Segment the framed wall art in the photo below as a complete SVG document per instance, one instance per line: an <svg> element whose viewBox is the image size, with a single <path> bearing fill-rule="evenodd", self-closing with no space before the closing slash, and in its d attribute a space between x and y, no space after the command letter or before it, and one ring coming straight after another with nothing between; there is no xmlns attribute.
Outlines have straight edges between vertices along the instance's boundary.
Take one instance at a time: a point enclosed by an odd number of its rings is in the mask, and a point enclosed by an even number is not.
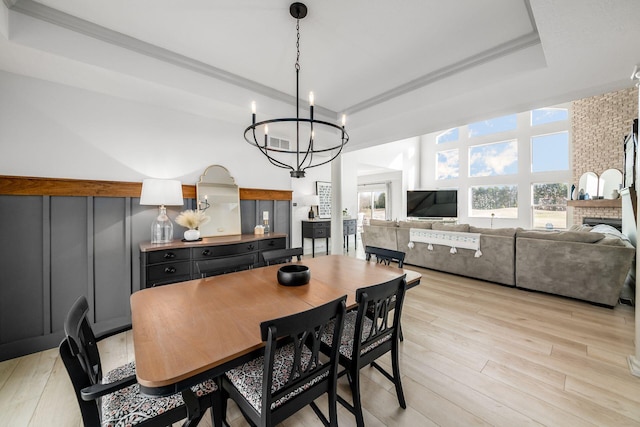
<svg viewBox="0 0 640 427"><path fill-rule="evenodd" d="M331 197L332 199L331 183L329 182L316 181L316 192L319 197L318 214L318 218L331 218Z"/></svg>

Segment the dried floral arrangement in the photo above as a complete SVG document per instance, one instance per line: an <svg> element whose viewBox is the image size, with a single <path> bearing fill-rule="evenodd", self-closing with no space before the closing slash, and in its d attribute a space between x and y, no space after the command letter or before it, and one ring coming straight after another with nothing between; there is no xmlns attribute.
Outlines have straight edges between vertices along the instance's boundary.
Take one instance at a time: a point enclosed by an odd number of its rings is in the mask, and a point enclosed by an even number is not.
<svg viewBox="0 0 640 427"><path fill-rule="evenodd" d="M210 220L209 216L205 215L204 211L196 210L185 210L179 214L175 221L178 224L189 229L197 229L201 225L206 223Z"/></svg>

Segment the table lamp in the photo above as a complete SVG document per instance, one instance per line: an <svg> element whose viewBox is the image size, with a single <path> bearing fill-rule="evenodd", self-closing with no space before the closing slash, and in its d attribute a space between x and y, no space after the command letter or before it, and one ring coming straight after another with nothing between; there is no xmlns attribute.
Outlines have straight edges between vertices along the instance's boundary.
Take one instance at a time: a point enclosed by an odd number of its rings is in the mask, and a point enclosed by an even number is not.
<svg viewBox="0 0 640 427"><path fill-rule="evenodd" d="M159 214L151 225L151 243L170 243L173 239L173 224L167 214L165 205L176 206L182 206L184 203L182 189L182 183L178 180L152 179L143 179L142 188L140 199L140 205L155 205L159 206Z"/></svg>

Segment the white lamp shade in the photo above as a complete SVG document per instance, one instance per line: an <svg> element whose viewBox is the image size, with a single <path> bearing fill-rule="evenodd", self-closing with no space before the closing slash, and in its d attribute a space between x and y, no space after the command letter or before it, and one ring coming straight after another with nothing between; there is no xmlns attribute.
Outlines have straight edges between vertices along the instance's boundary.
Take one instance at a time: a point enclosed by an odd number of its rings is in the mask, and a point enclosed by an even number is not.
<svg viewBox="0 0 640 427"><path fill-rule="evenodd" d="M181 181L177 180L153 179L143 179L140 201L140 205L154 205L158 206L162 205L177 206L181 206L184 204Z"/></svg>

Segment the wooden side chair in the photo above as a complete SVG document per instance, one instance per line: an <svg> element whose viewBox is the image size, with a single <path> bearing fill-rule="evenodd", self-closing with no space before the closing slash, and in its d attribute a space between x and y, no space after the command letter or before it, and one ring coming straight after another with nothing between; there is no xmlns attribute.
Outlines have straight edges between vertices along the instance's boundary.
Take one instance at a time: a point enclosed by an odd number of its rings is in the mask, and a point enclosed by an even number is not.
<svg viewBox="0 0 640 427"><path fill-rule="evenodd" d="M290 262L295 256L299 262L303 254L303 250L302 246L297 248L277 249L263 252L263 257L266 265L270 265L283 263Z"/></svg>
<svg viewBox="0 0 640 427"><path fill-rule="evenodd" d="M383 248L376 247L372 246L365 246L365 252L366 260L369 261L374 254L377 262L382 264L389 265L393 262L397 262L399 269L403 267L405 256L404 252Z"/></svg>
<svg viewBox="0 0 640 427"><path fill-rule="evenodd" d="M208 259L195 261L196 273L202 278L244 270L251 269L255 263L255 254L245 254L213 259Z"/></svg>
<svg viewBox="0 0 640 427"><path fill-rule="evenodd" d="M346 408L355 415L356 421L358 427L364 426L359 377L359 370L369 364L377 369L394 384L400 407L406 410L406 404L402 387L398 358L399 342L398 336L402 306L406 287L405 274L401 277L381 284L359 289L356 293L356 300L358 304L358 310L347 312L345 316L343 332L341 340L339 363L345 368L337 375L342 376L346 374L351 388L353 405L349 404L345 399L338 395L337 400ZM391 351L392 373L388 372L375 362L379 357ZM324 351L333 346L336 340L328 331L323 337ZM395 303L393 318L389 323L389 312Z"/></svg>
<svg viewBox="0 0 640 427"><path fill-rule="evenodd" d="M215 427L222 426L222 405L221 393L213 380L208 380L191 388L189 412L181 394L175 394L167 397L151 398L140 393L135 374L135 363L130 363L112 370L103 376L97 341L127 329L123 327L96 338L86 317L89 309L86 297L79 297L70 310L64 323L65 337L59 346L60 355L71 380L81 412L84 426L166 426L191 416L184 425L196 425L202 418L207 408L212 407L212 422Z"/></svg>
<svg viewBox="0 0 640 427"><path fill-rule="evenodd" d="M339 337L341 334L346 300L346 296L326 304L294 315L260 323L261 338L265 343L264 355L228 371L222 378L222 384L225 394L236 402L244 416L254 426L271 426L281 422L305 406L310 405L324 425L337 426L337 411L336 392L338 361L338 342L328 349L328 360L320 358L321 339L327 326L331 324L331 333ZM320 411L314 400L326 393L328 393L329 419Z"/></svg>

